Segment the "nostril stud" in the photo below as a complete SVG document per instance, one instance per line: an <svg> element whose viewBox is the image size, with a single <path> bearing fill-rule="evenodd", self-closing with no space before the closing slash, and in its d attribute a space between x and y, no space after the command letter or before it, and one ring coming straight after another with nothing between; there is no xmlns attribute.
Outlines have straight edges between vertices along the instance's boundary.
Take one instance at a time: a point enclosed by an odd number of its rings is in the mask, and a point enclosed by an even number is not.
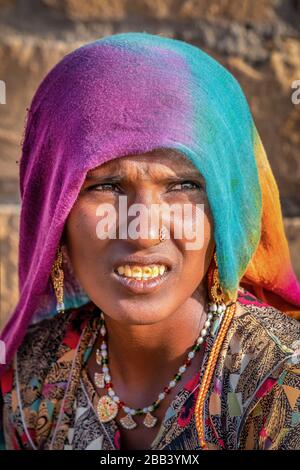
<svg viewBox="0 0 300 470"><path fill-rule="evenodd" d="M162 226L164 227L160 228L159 232L159 236L160 242L164 241L166 239L167 233L166 227Z"/></svg>

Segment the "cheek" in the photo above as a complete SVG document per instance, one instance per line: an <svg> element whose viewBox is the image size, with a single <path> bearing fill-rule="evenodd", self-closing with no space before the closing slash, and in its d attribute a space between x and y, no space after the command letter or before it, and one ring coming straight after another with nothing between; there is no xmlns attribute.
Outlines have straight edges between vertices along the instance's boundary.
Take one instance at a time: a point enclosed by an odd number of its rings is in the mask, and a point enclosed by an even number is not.
<svg viewBox="0 0 300 470"><path fill-rule="evenodd" d="M201 203L203 204L189 204L182 210L183 217L175 215L173 219L173 234L174 238L181 246L181 250L187 252L192 251L195 256L202 256L212 238L213 232L213 222L208 205Z"/></svg>
<svg viewBox="0 0 300 470"><path fill-rule="evenodd" d="M190 218L189 223L193 230L193 234L197 233L197 238L200 234L200 239L192 238L194 239L188 239L184 238L179 241L181 250L183 255L182 280L189 280L192 286L197 286L203 279L206 273L213 254L214 249L213 226L213 222L209 211L205 211L200 218L200 230L196 231L196 224L199 223L195 217Z"/></svg>
<svg viewBox="0 0 300 470"><path fill-rule="evenodd" d="M104 276L104 269L99 270L99 259L103 258L106 252L107 241L98 239L96 232L96 226L99 219L96 215L96 209L86 204L84 205L76 204L70 213L66 223L66 242L67 250L74 272L80 283L90 298L98 298L93 295L98 291Z"/></svg>
<svg viewBox="0 0 300 470"><path fill-rule="evenodd" d="M98 220L96 216L96 211L94 207L84 206L79 205L74 206L70 213L66 223L66 227L67 245L72 251L76 250L85 251L89 247L93 246L93 244L97 242L102 243L97 237L96 231L96 227Z"/></svg>

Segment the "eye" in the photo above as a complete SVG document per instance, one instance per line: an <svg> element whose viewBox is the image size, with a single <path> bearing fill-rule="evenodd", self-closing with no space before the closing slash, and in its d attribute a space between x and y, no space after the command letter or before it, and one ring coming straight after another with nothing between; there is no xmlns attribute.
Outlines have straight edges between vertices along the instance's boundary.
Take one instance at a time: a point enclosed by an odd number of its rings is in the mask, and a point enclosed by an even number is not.
<svg viewBox="0 0 300 470"><path fill-rule="evenodd" d="M98 184L91 186L87 188L87 191L94 191L92 190L99 191L113 191L120 192L120 191L119 187L115 184L111 183L101 183L103 184Z"/></svg>
<svg viewBox="0 0 300 470"><path fill-rule="evenodd" d="M201 190L203 189L199 182L198 183L191 181L184 181L174 185L171 187L171 191L191 190L195 190L196 189Z"/></svg>

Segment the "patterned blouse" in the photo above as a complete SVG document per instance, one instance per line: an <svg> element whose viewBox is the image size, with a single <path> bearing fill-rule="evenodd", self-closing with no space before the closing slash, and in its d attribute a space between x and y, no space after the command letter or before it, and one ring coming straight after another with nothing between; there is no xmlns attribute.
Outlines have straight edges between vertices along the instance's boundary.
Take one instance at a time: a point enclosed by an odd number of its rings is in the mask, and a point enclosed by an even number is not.
<svg viewBox="0 0 300 470"><path fill-rule="evenodd" d="M98 397L86 369L86 364L99 332L99 309L91 302L78 309L72 309L30 326L21 346L1 381L2 397L2 431L5 449L122 450L119 425L114 419L106 423L101 423L95 411ZM239 288L236 312L222 347L207 397L204 410L206 440L209 449L300 449L300 323L271 306L263 303L244 289ZM200 450L195 422L194 411L198 390L214 340L210 334L206 339L198 372L180 389L167 410L165 416L149 449L156 450Z"/></svg>

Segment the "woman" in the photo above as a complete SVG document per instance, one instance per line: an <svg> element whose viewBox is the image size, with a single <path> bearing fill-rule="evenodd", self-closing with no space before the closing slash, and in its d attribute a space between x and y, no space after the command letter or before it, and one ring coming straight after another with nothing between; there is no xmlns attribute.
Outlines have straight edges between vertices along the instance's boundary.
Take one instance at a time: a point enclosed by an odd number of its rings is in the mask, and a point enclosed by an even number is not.
<svg viewBox="0 0 300 470"><path fill-rule="evenodd" d="M13 449L299 449L299 381L300 285L294 273L285 236L277 187L243 91L231 74L207 54L184 42L146 33L127 33L109 36L86 45L67 55L50 71L37 90L28 113L20 171L20 185L22 200L19 259L20 300L1 336L7 348L7 365L2 367L3 427L5 447ZM177 228L188 228L178 236ZM183 217L185 205L191 210ZM165 207L180 209L171 213Z"/></svg>

